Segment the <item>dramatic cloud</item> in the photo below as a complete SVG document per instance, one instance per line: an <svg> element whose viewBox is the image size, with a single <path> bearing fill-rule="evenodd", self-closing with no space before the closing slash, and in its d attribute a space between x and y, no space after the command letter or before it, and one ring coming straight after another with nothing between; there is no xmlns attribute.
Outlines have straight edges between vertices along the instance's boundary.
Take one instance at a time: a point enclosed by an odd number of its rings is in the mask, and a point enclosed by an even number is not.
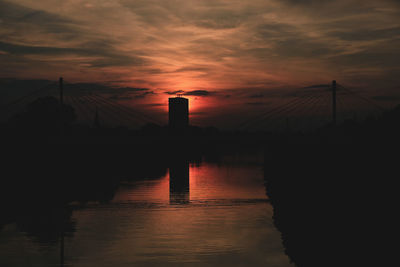
<svg viewBox="0 0 400 267"><path fill-rule="evenodd" d="M184 94L183 93L185 92L182 90L178 90L176 91L169 91L165 92L165 94L172 95Z"/></svg>
<svg viewBox="0 0 400 267"><path fill-rule="evenodd" d="M239 104L241 100L263 95L269 98L271 91L304 88L311 84L324 85L335 79L340 83L361 88L373 95L393 95L400 82L400 63L400 6L399 1L389 0L376 1L372 0L254 0L250 1L232 0L45 0L38 1L21 0L0 1L0 77L56 80L60 76L64 76L66 82L104 84L112 87L149 88L144 92L132 93L123 92L119 97L126 100L143 100L166 104L168 95L184 94L192 99L194 109L206 107L200 102L214 103L210 99L228 95L226 104ZM116 100L119 93L113 92Z"/></svg>
<svg viewBox="0 0 400 267"><path fill-rule="evenodd" d="M205 90L198 90L188 91L179 90L175 91L171 91L163 92L166 94L171 95L175 95L192 96L208 96L213 95L213 92L212 92Z"/></svg>
<svg viewBox="0 0 400 267"><path fill-rule="evenodd" d="M182 95L189 96L208 96L212 94L213 93L205 90L195 90L193 91L186 92Z"/></svg>
<svg viewBox="0 0 400 267"><path fill-rule="evenodd" d="M133 97L140 97L155 93L147 88L121 87L111 86L103 84L93 83L64 83L64 94L67 96L82 96L94 94L98 94L109 95L109 99L121 99ZM2 89L0 93L3 93L5 98L9 101L19 95L23 95L31 91L38 91L39 93L43 89L48 89L42 92L47 94L50 90L54 93L58 93L59 84L56 82L48 80L28 80L10 79L0 78L0 88Z"/></svg>
<svg viewBox="0 0 400 267"><path fill-rule="evenodd" d="M134 96L136 98L145 98L147 96L156 94L152 91L147 91L149 92L144 92Z"/></svg>
<svg viewBox="0 0 400 267"><path fill-rule="evenodd" d="M267 104L263 102L247 102L246 105L257 106L264 106Z"/></svg>
<svg viewBox="0 0 400 267"><path fill-rule="evenodd" d="M332 86L329 84L320 84L318 85L313 85L304 87L304 89L308 89L321 88L329 88Z"/></svg>
<svg viewBox="0 0 400 267"><path fill-rule="evenodd" d="M254 95L249 95L249 98L262 98L265 96L262 94L252 94Z"/></svg>

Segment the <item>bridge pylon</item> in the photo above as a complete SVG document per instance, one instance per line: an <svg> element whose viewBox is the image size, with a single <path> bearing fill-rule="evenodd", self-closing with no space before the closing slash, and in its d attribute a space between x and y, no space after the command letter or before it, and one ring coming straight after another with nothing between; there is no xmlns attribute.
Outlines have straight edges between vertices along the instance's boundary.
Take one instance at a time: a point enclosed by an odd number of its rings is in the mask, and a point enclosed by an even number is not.
<svg viewBox="0 0 400 267"><path fill-rule="evenodd" d="M336 101L336 91L337 89L336 80L333 80L332 83L332 121L333 125L336 125L337 120L337 116Z"/></svg>

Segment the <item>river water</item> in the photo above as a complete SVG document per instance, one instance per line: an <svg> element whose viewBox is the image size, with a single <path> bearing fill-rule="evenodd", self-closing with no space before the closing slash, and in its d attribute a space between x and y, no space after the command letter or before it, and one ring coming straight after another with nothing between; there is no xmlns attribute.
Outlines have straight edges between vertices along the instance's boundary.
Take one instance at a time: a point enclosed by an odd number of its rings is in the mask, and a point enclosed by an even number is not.
<svg viewBox="0 0 400 267"><path fill-rule="evenodd" d="M123 181L119 185L110 201L95 201L83 203L70 203L69 227L61 236L49 236L45 226L34 232L28 221L28 227L21 227L21 223L12 222L3 226L0 230L0 266L115 266L257 266L286 267L293 266L284 252L279 232L275 229L272 218L273 210L265 192L262 157L257 155L250 157L229 157L217 163L205 162L190 163L185 160L172 165L161 177L136 181Z"/></svg>

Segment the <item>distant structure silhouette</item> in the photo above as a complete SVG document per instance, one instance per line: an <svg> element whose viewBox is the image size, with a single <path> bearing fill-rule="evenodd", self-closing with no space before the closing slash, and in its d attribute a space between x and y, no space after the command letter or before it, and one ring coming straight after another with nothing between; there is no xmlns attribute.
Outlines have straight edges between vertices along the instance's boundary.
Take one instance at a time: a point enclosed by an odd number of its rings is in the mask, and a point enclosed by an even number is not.
<svg viewBox="0 0 400 267"><path fill-rule="evenodd" d="M391 101L382 106L377 100L382 99L378 96L373 97L361 96L362 88L348 88L333 80L331 84L321 84L298 88L295 88L280 96L281 101L275 101L269 105L265 105L261 102L251 102L245 103L261 107L252 115L244 117L242 122L232 121L232 126L226 125L228 130L238 130L244 132L256 132L260 131L277 133L298 131L303 132L314 131L325 126L334 126L350 120L360 121L366 118L375 118L385 111L390 105L395 104L396 100ZM10 121L12 117L24 111L28 105L37 99L46 96L57 98L58 110L53 113L58 115L58 133L64 134L68 127L66 120L68 116L62 106L67 105L73 108L79 124L98 128L99 115L102 128L113 127L125 127L131 129L139 129L145 125L153 125L153 131L165 123L120 102L118 96L108 96L102 93L107 86L94 83L66 83L61 76L58 81L35 80L29 81L0 79L0 86L7 88L21 87L21 95L12 93L10 98L17 98L7 103L2 99L0 106L0 123ZM184 98L184 94L178 94L174 97L169 99L169 128L174 132L188 132L196 128L189 127L189 116L188 99ZM95 108L99 108L98 115ZM29 89L31 86L34 90Z"/></svg>
<svg viewBox="0 0 400 267"><path fill-rule="evenodd" d="M95 128L99 128L101 127L100 123L98 110L97 105L95 111L95 116L93 126Z"/></svg>
<svg viewBox="0 0 400 267"><path fill-rule="evenodd" d="M336 95L337 87L336 80L333 80L332 83L332 87L331 85L332 91L332 121L333 125L336 125L337 121L337 102Z"/></svg>
<svg viewBox="0 0 400 267"><path fill-rule="evenodd" d="M189 100L185 98L179 96L174 98L169 98L169 127L176 129L183 129L189 126Z"/></svg>
<svg viewBox="0 0 400 267"><path fill-rule="evenodd" d="M186 204L190 202L189 191L190 193L189 186L189 160L183 157L181 158L177 158L173 160L170 164L169 170L170 182L170 204Z"/></svg>
<svg viewBox="0 0 400 267"><path fill-rule="evenodd" d="M60 77L59 80L59 86L60 94L59 99L60 97L60 105L63 105L64 101L62 100L64 100L63 83L63 77Z"/></svg>

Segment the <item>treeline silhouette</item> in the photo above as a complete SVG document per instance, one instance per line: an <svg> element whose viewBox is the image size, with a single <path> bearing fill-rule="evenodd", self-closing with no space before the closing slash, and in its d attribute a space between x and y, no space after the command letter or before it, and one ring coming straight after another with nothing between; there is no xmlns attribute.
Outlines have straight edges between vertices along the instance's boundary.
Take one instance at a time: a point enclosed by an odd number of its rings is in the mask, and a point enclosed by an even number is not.
<svg viewBox="0 0 400 267"><path fill-rule="evenodd" d="M330 125L308 135L293 135L282 136L279 141L266 147L264 164L266 189L274 209L274 223L281 233L285 251L297 267L330 266L389 266L398 261L395 246L397 239L397 205L399 199L396 185L399 174L398 161L400 129L400 106L392 110L384 113L380 118L368 119L362 122L348 121L335 127Z"/></svg>

